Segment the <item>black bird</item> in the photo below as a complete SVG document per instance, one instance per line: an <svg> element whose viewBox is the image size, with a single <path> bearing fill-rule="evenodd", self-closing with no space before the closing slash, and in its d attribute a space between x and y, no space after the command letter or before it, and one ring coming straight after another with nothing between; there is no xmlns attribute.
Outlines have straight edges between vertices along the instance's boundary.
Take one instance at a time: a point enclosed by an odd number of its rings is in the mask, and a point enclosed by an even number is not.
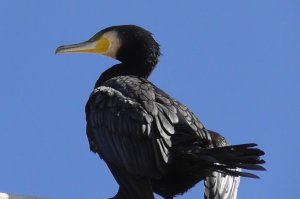
<svg viewBox="0 0 300 199"><path fill-rule="evenodd" d="M105 162L119 185L119 190L114 199L154 199L153 192L154 192L168 199L185 192L201 180L205 180L205 198L223 199L235 198L239 181L239 176L258 178L256 175L240 171L241 169L256 170L265 170L260 164L265 163L260 157L265 153L256 147L256 144L229 145L225 138L215 132L206 129L193 113L188 108L177 101L151 83L147 79L159 61L160 51L159 45L148 31L135 25L123 25L109 27L99 32L87 41L79 44L60 46L55 53L77 52L96 53L111 57L121 62L113 66L101 74L86 105L86 117L87 125L86 130L91 150L99 155Z"/></svg>

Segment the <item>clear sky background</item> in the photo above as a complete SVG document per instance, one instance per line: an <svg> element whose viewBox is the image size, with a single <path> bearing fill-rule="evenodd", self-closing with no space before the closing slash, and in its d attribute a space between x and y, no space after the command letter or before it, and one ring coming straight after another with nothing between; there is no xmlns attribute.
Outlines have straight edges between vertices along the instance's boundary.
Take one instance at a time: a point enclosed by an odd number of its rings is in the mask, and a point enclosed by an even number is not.
<svg viewBox="0 0 300 199"><path fill-rule="evenodd" d="M0 192L41 196L53 199L103 199L111 197L117 192L117 185L103 162L89 150L85 132L85 119L84 106L98 76L117 61L95 55L55 55L54 50L60 45L84 41L103 28L114 25L125 24L135 24L149 29L161 45L163 55L157 68L149 80L178 100L190 107L207 127L221 133L233 144L255 142L267 153L265 157L267 172L256 172L261 176L260 180L242 179L239 194L240 199L298 198L300 194L299 184L300 172L299 140L300 122L300 0L206 1L146 1L56 0L47 1L33 0L20 1L2 0L0 7L0 92ZM203 198L202 183L183 196L178 198L190 199Z"/></svg>

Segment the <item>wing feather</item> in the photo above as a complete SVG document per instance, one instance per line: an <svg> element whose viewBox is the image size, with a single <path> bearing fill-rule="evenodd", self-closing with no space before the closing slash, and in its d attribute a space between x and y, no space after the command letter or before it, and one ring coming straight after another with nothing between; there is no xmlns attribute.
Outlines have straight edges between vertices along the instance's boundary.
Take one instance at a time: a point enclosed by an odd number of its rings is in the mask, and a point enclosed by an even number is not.
<svg viewBox="0 0 300 199"><path fill-rule="evenodd" d="M165 145L171 145L170 138L170 134L174 133L174 128L164 114L158 111L154 100L151 101L147 98L149 106L145 106L146 103L140 103L136 100L125 96L119 91L113 88L105 86L101 86L95 90L91 96L86 109L87 114L88 136L91 144L96 145L97 151L103 159L120 167L124 167L129 171L136 174L158 176L165 171L165 167L168 160L168 155L169 151ZM153 97L154 96L149 93L147 97ZM146 109L152 109L151 112ZM143 95L146 96L146 91ZM153 122L155 126L153 129Z"/></svg>
<svg viewBox="0 0 300 199"><path fill-rule="evenodd" d="M147 81L140 78L125 76L121 76L109 80L99 87L95 89L91 95L86 107L87 121L87 133L90 143L90 147L94 152L98 152L103 159L119 167L125 167L128 171L145 176L159 176L166 171L166 168L172 157L170 152L174 142L176 136L183 133L176 130L177 126L186 127L185 131L190 137L195 136L199 137L195 131L196 129L200 135L203 130L194 125L189 125L194 122L191 114L186 107L177 102Z"/></svg>

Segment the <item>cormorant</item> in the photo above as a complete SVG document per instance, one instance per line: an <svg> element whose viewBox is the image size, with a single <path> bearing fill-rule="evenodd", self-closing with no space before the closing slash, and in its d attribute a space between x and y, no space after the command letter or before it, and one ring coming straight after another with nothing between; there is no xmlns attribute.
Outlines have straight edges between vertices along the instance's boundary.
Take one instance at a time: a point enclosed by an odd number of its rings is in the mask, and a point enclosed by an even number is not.
<svg viewBox="0 0 300 199"><path fill-rule="evenodd" d="M86 117L87 125L86 130L91 150L99 155L105 162L119 185L119 190L114 199L154 199L153 191L167 199L185 192L201 180L205 180L205 198L223 199L236 198L236 194L239 183L239 176L258 178L256 175L240 171L241 169L258 170L265 170L260 164L265 163L260 157L265 153L253 144L230 145L220 134L207 129L187 107L174 99L147 80L149 76L159 61L160 51L159 45L154 39L149 31L134 25L121 25L107 28L100 31L87 41L82 43L58 47L55 53L67 53L80 52L101 54L121 61L102 73L97 81L86 105Z"/></svg>

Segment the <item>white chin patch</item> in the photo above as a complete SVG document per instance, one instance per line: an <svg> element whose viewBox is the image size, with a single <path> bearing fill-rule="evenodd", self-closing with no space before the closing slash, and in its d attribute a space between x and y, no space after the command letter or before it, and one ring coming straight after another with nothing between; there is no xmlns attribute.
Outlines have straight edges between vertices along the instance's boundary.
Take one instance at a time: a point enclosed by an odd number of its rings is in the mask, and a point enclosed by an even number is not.
<svg viewBox="0 0 300 199"><path fill-rule="evenodd" d="M105 33L101 36L108 39L110 43L110 45L107 51L103 53L102 54L106 56L112 57L112 58L116 59L117 53L121 45L121 41L119 37L117 32L115 31L110 31Z"/></svg>

